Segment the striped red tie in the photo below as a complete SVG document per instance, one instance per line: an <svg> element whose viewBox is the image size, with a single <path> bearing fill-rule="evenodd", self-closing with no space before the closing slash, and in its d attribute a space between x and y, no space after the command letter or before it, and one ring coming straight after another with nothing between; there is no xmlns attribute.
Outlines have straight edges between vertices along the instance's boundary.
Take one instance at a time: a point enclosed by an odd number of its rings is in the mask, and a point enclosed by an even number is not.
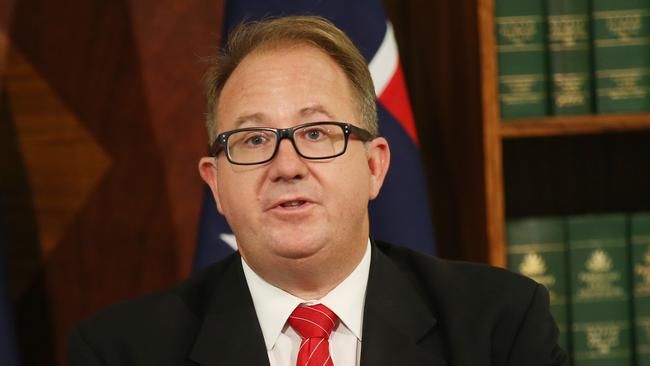
<svg viewBox="0 0 650 366"><path fill-rule="evenodd" d="M297 360L297 366L334 366L329 351L329 337L339 318L332 311L322 304L309 306L301 305L296 308L288 319L290 325L302 338Z"/></svg>

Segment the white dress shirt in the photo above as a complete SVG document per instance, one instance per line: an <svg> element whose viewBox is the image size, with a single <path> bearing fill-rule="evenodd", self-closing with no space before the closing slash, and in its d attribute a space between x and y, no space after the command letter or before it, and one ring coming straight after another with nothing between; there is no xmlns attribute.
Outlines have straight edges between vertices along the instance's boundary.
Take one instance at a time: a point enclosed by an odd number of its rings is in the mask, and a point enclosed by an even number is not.
<svg viewBox="0 0 650 366"><path fill-rule="evenodd" d="M257 316L263 335L271 366L295 366L301 339L295 330L288 325L287 320L290 315L298 305L304 303L310 305L321 303L329 308L339 317L340 321L330 335L330 352L334 366L352 366L359 365L361 348L363 316L366 290L369 273L371 252L369 239L368 244L363 258L350 275L324 297L318 300L304 300L290 294L283 290L268 283L253 271L242 258L242 264L245 276L252 298Z"/></svg>

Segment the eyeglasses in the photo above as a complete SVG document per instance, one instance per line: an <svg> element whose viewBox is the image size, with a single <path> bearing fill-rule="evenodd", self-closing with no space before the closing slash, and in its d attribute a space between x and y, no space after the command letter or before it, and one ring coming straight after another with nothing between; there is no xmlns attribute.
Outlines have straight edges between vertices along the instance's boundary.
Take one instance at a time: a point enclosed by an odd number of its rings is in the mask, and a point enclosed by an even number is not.
<svg viewBox="0 0 650 366"><path fill-rule="evenodd" d="M210 155L216 157L223 148L229 162L238 165L252 165L265 163L273 159L277 153L280 142L285 138L291 141L297 153L303 158L316 160L334 158L345 153L350 135L354 134L362 141L372 141L375 137L368 131L348 123L336 122L313 122L299 125L290 128L280 129L265 127L256 127L237 129L219 134L210 148Z"/></svg>

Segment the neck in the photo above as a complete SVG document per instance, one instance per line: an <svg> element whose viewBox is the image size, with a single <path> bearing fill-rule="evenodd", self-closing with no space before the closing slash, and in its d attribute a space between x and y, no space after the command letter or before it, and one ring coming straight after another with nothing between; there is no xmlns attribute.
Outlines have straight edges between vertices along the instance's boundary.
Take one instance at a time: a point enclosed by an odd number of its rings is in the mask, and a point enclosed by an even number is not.
<svg viewBox="0 0 650 366"><path fill-rule="evenodd" d="M281 258L271 263L252 263L244 257L247 263L258 275L271 284L291 294L304 300L318 300L326 295L351 274L361 261L366 251L368 239L367 235L363 240L345 245L345 253L318 253L312 256L298 259L292 258Z"/></svg>

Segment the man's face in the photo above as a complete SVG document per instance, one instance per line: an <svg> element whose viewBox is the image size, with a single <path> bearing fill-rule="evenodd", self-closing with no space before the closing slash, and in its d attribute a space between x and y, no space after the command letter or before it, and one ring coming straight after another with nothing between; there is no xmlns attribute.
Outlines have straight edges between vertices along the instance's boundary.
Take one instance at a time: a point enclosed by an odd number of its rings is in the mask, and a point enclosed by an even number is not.
<svg viewBox="0 0 650 366"><path fill-rule="evenodd" d="M308 160L300 157L289 140L282 140L275 158L268 163L250 166L230 165L222 151L216 159L203 158L200 164L201 175L211 187L220 212L225 215L236 236L240 252L244 258L253 268L267 266L282 265L283 261L305 258L322 258L326 260L342 260L365 247L368 234L367 200L377 197L388 166L389 154L387 143L383 138L372 140L366 148L363 142L351 136L345 155L325 160ZM224 86L217 106L218 132L247 127L264 127L285 128L308 122L325 121L347 122L362 127L349 83L342 69L328 56L312 46L295 45L255 51L246 57L234 71Z"/></svg>

